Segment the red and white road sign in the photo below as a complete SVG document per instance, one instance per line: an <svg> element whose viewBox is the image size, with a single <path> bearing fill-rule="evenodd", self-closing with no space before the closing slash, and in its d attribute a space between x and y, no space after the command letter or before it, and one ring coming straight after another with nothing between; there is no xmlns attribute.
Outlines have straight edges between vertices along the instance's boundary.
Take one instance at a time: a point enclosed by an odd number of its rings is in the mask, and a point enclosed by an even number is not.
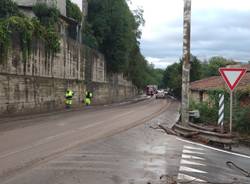
<svg viewBox="0 0 250 184"><path fill-rule="evenodd" d="M233 91L246 72L246 69L244 68L220 68L219 71L224 80L230 89L232 91Z"/></svg>

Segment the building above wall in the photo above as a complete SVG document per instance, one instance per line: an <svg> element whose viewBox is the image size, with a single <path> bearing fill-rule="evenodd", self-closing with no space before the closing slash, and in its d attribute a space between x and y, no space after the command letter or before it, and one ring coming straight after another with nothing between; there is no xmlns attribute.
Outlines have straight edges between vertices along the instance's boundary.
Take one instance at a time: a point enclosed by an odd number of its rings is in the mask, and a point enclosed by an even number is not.
<svg viewBox="0 0 250 184"><path fill-rule="evenodd" d="M60 12L62 14L60 15L66 16L66 0L14 0L14 2L16 2L19 6L30 7L34 6L34 4L39 3L45 3L50 6L56 6Z"/></svg>

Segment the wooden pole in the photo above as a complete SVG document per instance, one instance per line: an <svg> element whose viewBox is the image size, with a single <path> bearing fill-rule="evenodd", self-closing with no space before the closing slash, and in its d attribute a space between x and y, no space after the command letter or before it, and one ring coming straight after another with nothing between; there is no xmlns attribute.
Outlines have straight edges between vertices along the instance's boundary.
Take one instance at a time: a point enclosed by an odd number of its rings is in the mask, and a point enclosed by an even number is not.
<svg viewBox="0 0 250 184"><path fill-rule="evenodd" d="M189 120L189 92L190 72L190 48L191 20L191 0L184 0L184 14L183 33L183 58L182 77L182 97L181 116L181 120L183 125L187 125Z"/></svg>

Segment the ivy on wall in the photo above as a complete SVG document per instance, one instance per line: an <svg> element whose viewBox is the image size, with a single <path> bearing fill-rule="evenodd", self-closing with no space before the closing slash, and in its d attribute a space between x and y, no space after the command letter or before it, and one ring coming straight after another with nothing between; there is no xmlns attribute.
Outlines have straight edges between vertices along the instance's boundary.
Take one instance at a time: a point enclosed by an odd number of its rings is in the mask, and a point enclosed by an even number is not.
<svg viewBox="0 0 250 184"><path fill-rule="evenodd" d="M66 11L67 17L69 17L73 19L79 24L81 24L83 17L83 15L80 9L77 4L71 2L71 0L66 0ZM77 39L77 26L79 25L75 24L70 24L68 27L68 36L69 36L74 39Z"/></svg>
<svg viewBox="0 0 250 184"><path fill-rule="evenodd" d="M8 18L9 17L14 15L18 15L22 14L18 11L18 6L13 1L9 0L1 0L0 3L0 19Z"/></svg>
<svg viewBox="0 0 250 184"><path fill-rule="evenodd" d="M49 14L47 14L47 17L41 17L43 15L40 10L37 18L31 18L33 19L27 17L22 14L16 9L17 5L10 0L1 0L1 4L11 6L7 8L0 15L0 60L2 61L6 59L7 57L8 48L10 47L12 37L15 35L18 35L20 42L20 46L22 50L23 61L25 62L30 54L31 46L31 42L33 38L41 40L45 43L45 49L47 53L51 56L60 51L60 39L58 34L55 29L55 24L59 15L57 12L59 10L52 9L53 12L49 12L50 9L45 7L44 5L39 5L35 6L36 8L42 6L44 11L46 9ZM17 10L14 14L13 10ZM40 15L40 20L39 18Z"/></svg>
<svg viewBox="0 0 250 184"><path fill-rule="evenodd" d="M34 6L33 7L33 11L38 19L39 19L40 23L45 26L54 27L57 22L58 22L60 14L60 11L55 7L49 7L47 4L43 3L38 3Z"/></svg>
<svg viewBox="0 0 250 184"><path fill-rule="evenodd" d="M71 0L66 0L66 11L67 17L73 18L74 19L79 23L81 23L83 18L83 15L80 9L76 4L71 2Z"/></svg>

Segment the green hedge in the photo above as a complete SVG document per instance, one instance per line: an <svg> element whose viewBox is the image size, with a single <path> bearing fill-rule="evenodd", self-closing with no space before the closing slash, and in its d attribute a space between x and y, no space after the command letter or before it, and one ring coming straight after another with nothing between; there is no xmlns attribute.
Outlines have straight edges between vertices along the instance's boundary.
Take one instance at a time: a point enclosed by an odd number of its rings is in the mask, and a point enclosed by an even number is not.
<svg viewBox="0 0 250 184"><path fill-rule="evenodd" d="M190 110L194 110L196 109L200 111L200 118L193 121L196 123L203 123L209 125L217 125L218 118L218 114L219 106L218 108L219 95L220 93L224 93L225 97L225 104L224 113L225 111L224 124L227 128L229 124L229 107L230 109L229 102L229 95L226 91L220 90L214 90L208 92L209 96L209 100L206 102L199 102L191 101L190 104ZM239 102L242 95L243 95L250 92L246 92L242 93L238 92L239 93L234 94L233 113L233 125L234 131L242 132L246 133L250 133L250 104L247 106L241 106Z"/></svg>

